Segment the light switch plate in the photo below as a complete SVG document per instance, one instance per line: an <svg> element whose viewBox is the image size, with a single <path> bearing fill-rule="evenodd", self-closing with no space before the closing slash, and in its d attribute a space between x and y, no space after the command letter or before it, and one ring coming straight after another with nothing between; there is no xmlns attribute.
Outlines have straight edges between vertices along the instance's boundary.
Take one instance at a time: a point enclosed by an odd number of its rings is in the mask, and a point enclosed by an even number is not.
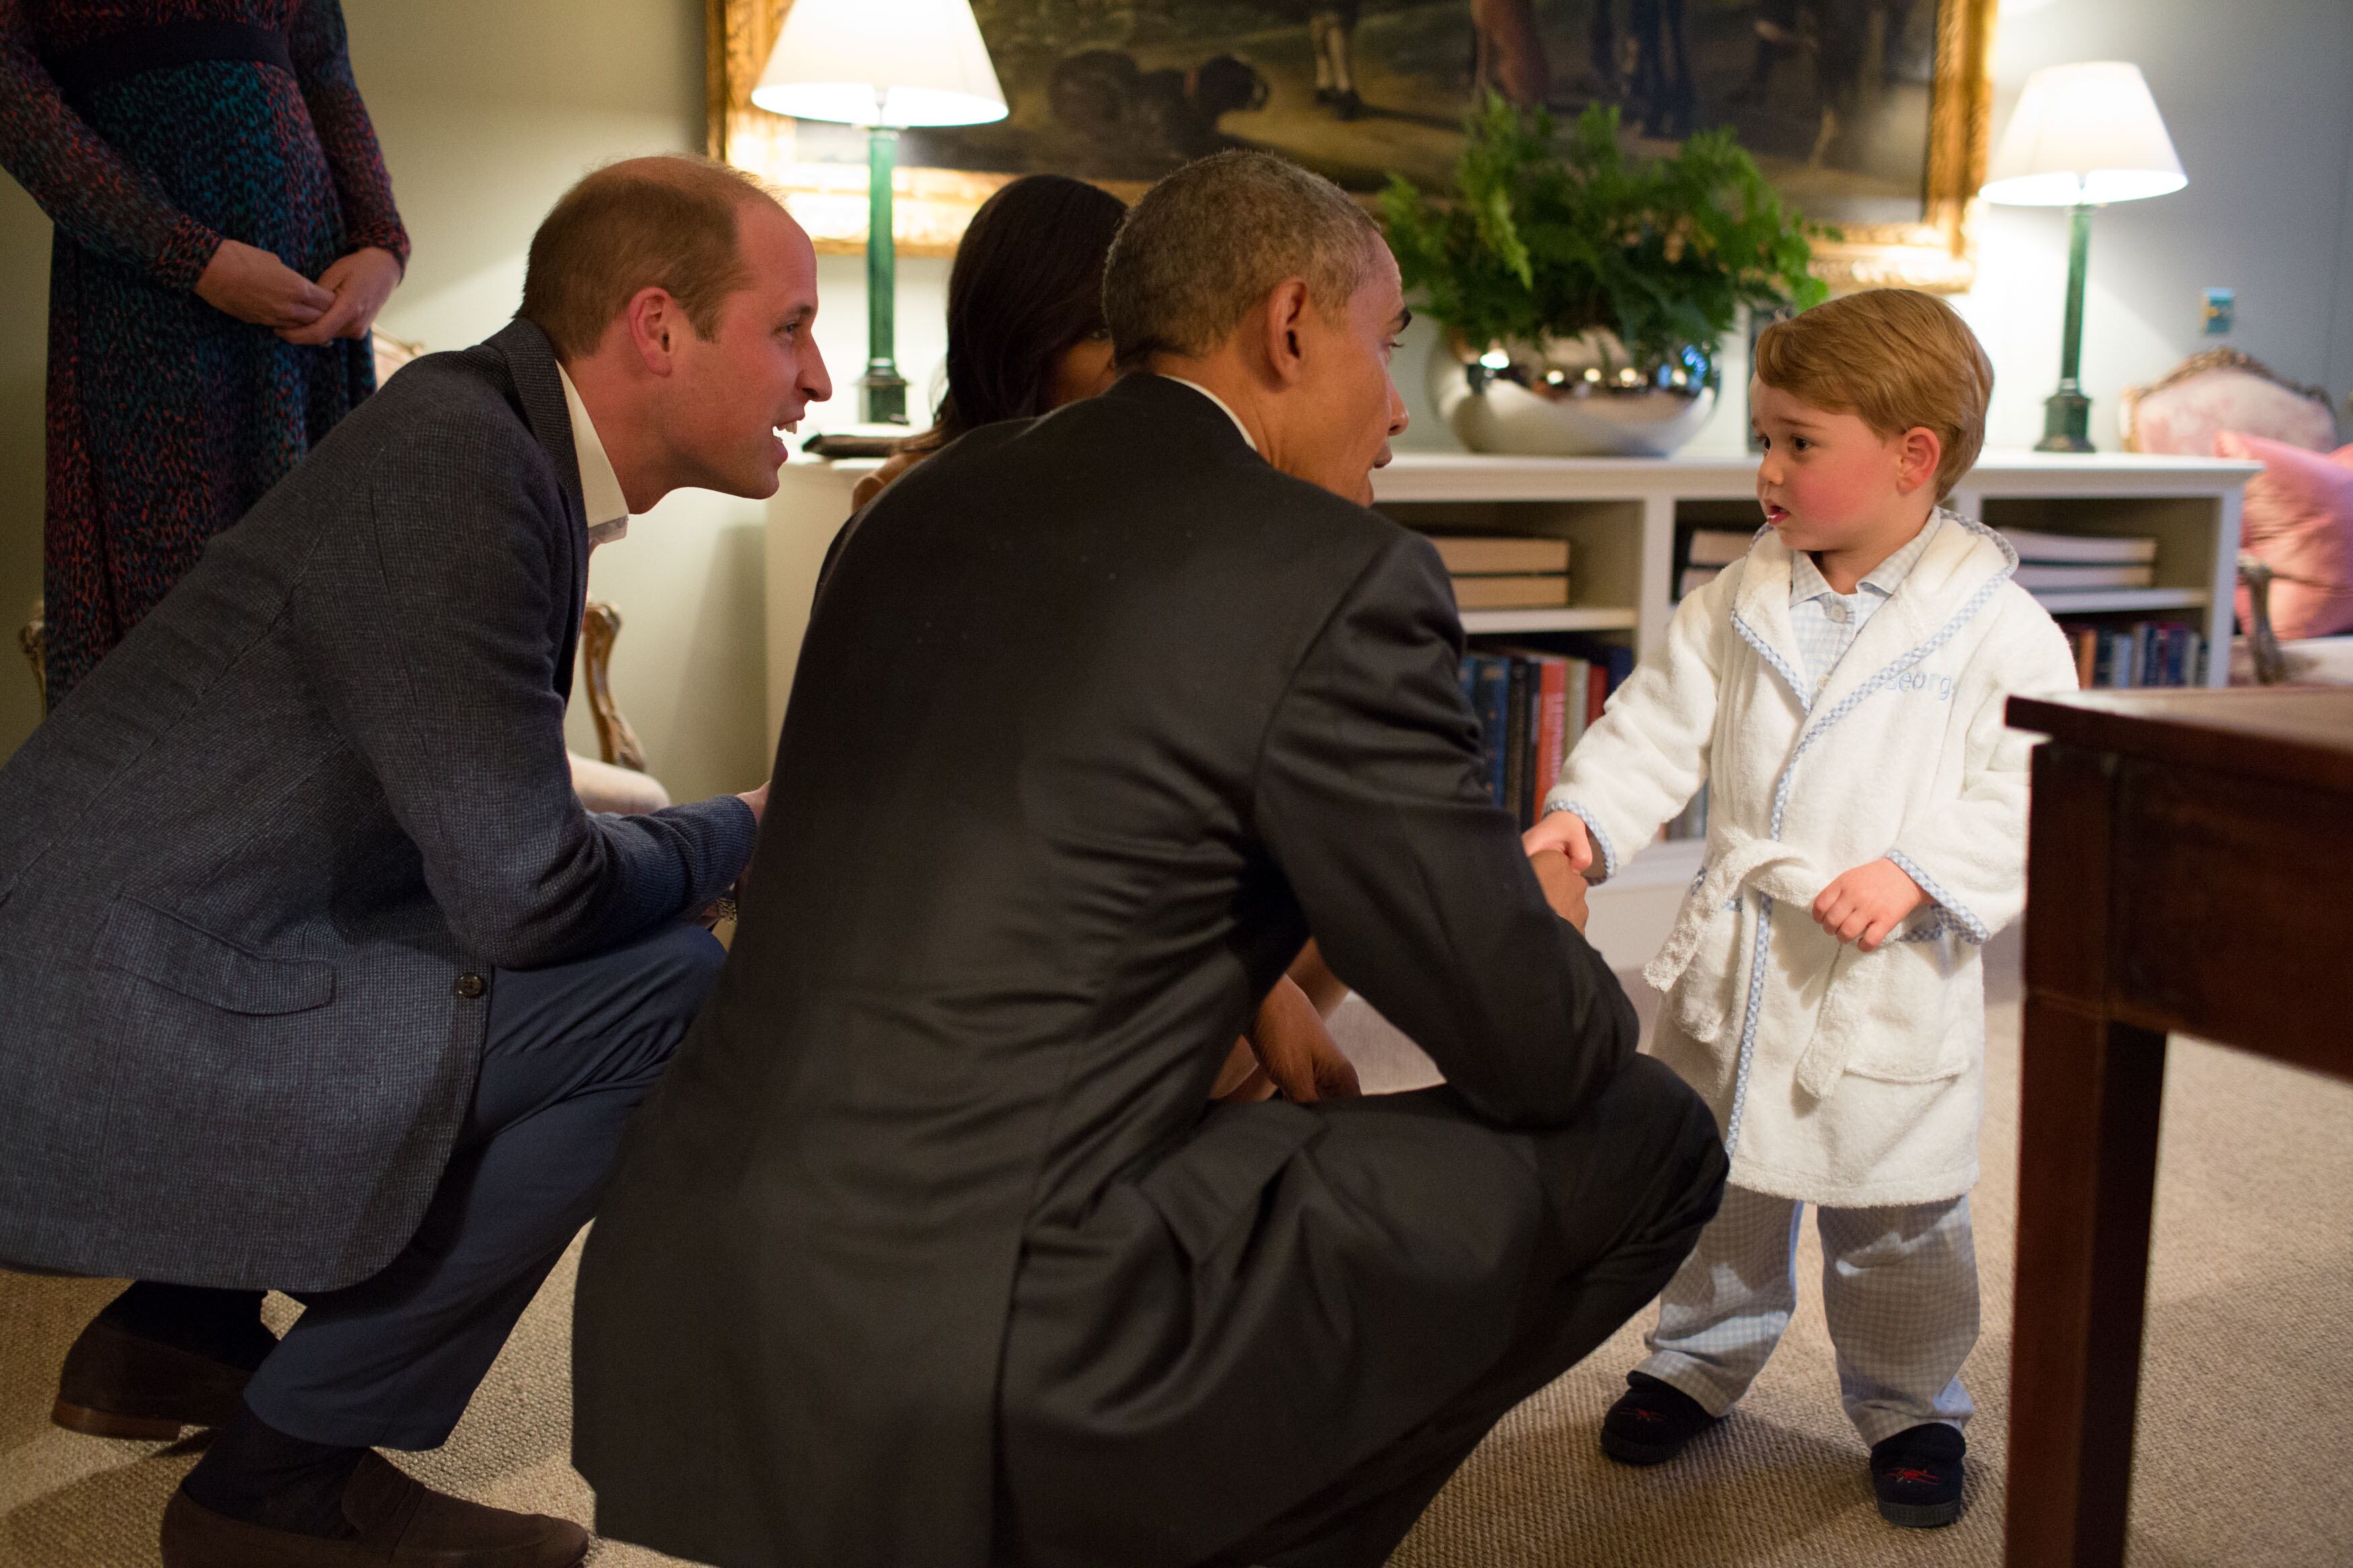
<svg viewBox="0 0 2353 1568"><path fill-rule="evenodd" d="M2228 335L2232 330L2234 318L2235 290L2230 288L2208 287L2203 291L2202 329L2204 335L2214 336Z"/></svg>

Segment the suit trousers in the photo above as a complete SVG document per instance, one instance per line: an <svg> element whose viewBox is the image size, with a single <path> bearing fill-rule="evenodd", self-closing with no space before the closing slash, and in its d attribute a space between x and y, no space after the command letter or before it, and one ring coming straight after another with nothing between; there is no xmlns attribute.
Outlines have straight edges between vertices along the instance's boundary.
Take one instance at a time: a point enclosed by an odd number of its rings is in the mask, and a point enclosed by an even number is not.
<svg viewBox="0 0 2353 1568"><path fill-rule="evenodd" d="M415 1449L436 1447L448 1436L532 1297L596 1208L631 1115L657 1082L715 981L725 952L701 926L676 921L600 956L536 970L493 972L483 1057L468 1115L418 1231L387 1267L357 1285L304 1297L304 1312L249 1383L244 1398L255 1415L275 1429L320 1444Z"/></svg>
<svg viewBox="0 0 2353 1568"><path fill-rule="evenodd" d="M1923 1204L1866 1208L1817 1207L1817 1225L1824 1253L1823 1300L1846 1413L1867 1446L1917 1426L1938 1422L1963 1427L1974 1410L1957 1374L1979 1335L1979 1295L1968 1197ZM1719 1416L1743 1395L1785 1332L1796 1301L1795 1255L1805 1204L1735 1186L1728 1188L1720 1211L1661 1299L1659 1325L1645 1340L1652 1352L1639 1370L1673 1385Z"/></svg>
<svg viewBox="0 0 2353 1568"><path fill-rule="evenodd" d="M1548 1220L1524 1279L1507 1349L1484 1373L1341 1478L1259 1526L1201 1568L1374 1568L1384 1563L1454 1471L1503 1415L1587 1356L1654 1296L1673 1274L1715 1209L1727 1165L1713 1118L1697 1096L1656 1060L1637 1056L1573 1124L1553 1131L1486 1130L1514 1143L1537 1169ZM1369 1107L1485 1125L1453 1090L1443 1088L1328 1103L1324 1141L1349 1141L1355 1114ZM1452 1182L1459 1173L1425 1168L1384 1170L1383 1183ZM1100 1483L1137 1498L1151 1498L1153 1477L1106 1473ZM1233 1444L1250 1444L1247 1412L1238 1412ZM1320 1304L1303 1299L1300 1310L1317 1314Z"/></svg>

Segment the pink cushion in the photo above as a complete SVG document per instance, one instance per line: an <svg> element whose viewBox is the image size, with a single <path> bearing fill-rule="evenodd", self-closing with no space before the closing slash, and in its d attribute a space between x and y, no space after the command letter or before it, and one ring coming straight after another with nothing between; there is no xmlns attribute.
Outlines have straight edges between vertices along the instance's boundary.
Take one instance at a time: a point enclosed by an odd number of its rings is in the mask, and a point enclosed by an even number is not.
<svg viewBox="0 0 2353 1568"><path fill-rule="evenodd" d="M2246 486L2242 516L2242 548L2272 567L2275 574L2270 595L2271 618L2278 638L2290 640L2353 631L2353 444L2327 454L2255 436L2225 430L2214 439L2218 456L2261 460L2265 468ZM2251 625L2247 593L2240 589L2239 612L2242 625Z"/></svg>

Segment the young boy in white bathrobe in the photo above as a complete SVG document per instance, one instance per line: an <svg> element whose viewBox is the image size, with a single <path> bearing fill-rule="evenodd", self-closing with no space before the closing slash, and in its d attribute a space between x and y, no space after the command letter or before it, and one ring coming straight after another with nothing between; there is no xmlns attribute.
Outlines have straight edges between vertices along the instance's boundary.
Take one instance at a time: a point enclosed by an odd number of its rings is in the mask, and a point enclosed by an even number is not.
<svg viewBox="0 0 2353 1568"><path fill-rule="evenodd" d="M1706 862L1647 979L1667 994L1651 1049L1712 1100L1733 1162L1722 1208L1664 1293L1649 1354L1601 1428L1604 1450L1630 1465L1669 1460L1741 1398L1784 1332L1795 1303L1794 1253L1804 1205L1814 1204L1825 1260L1823 1293L1846 1411L1865 1443L1881 1513L1896 1525L1942 1526L1959 1515L1968 1396L1957 1375L1978 1334L1978 1293L1968 1209L1983 1094L1982 944L2022 909L2029 741L2004 724L2005 699L2073 689L2075 668L2061 632L2012 576L2017 556L1997 533L1939 505L1978 453L1992 374L1982 347L1948 305L1918 292L1879 289L1825 303L1761 334L1749 404L1765 447L1756 484L1766 523L1746 558L1680 604L1663 653L1643 662L1573 752L1527 839L1606 878L1707 784Z"/></svg>

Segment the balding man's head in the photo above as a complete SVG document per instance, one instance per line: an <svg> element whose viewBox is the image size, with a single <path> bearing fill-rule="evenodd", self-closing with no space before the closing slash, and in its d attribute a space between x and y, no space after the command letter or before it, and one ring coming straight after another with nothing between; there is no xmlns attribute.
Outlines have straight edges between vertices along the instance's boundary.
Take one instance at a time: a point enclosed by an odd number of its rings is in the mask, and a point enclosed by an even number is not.
<svg viewBox="0 0 2353 1568"><path fill-rule="evenodd" d="M751 175L716 162L685 155L662 155L617 162L586 175L562 196L533 237L520 315L543 329L565 362L592 352L637 292L650 286L663 289L675 300L699 334L710 337L725 296L744 286L748 276L738 239L739 212L754 202L783 209L774 194Z"/></svg>
<svg viewBox="0 0 2353 1568"><path fill-rule="evenodd" d="M832 389L813 331L818 305L816 258L808 238L770 191L746 174L699 158L663 156L618 163L588 175L560 199L532 243L521 315L546 332L579 395L634 512L674 489L693 487L757 499L774 493L790 435L810 402L824 401Z"/></svg>

